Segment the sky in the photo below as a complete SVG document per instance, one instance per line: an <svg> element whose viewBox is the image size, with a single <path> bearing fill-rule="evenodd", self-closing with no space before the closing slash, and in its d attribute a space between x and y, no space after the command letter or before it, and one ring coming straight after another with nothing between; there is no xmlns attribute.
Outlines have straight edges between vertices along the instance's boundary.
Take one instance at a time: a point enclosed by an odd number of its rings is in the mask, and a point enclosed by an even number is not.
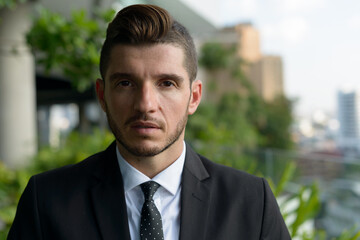
<svg viewBox="0 0 360 240"><path fill-rule="evenodd" d="M233 25L244 21L253 23L254 27L258 29L260 33L262 53L278 55L283 57L285 89L286 95L293 99L297 99L296 114L303 116L309 116L313 113L320 110L332 114L336 114L337 108L337 91L345 87L356 89L360 88L360 29L360 0L199 0L195 1L184 0L219 26Z"/></svg>

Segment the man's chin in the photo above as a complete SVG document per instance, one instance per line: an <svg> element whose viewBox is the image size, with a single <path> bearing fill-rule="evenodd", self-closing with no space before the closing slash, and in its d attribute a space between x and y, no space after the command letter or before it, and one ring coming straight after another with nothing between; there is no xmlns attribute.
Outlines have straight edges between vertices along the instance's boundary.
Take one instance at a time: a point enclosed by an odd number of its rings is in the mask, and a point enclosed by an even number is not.
<svg viewBox="0 0 360 240"><path fill-rule="evenodd" d="M152 157L157 155L161 153L168 148L167 146L163 147L147 145L146 143L138 144L130 144L124 143L118 140L120 147L121 148L129 154L130 154L137 157Z"/></svg>
<svg viewBox="0 0 360 240"><path fill-rule="evenodd" d="M126 150L134 156L139 157L153 157L163 152L164 150L165 149L153 148L146 148L140 147L142 148L127 148Z"/></svg>

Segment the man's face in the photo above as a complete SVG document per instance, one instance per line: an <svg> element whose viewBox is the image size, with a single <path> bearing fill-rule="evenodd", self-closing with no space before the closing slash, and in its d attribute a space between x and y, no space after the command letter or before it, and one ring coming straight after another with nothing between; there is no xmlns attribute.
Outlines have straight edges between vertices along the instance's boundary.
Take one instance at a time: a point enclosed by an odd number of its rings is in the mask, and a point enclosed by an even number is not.
<svg viewBox="0 0 360 240"><path fill-rule="evenodd" d="M201 81L194 81L190 87L189 75L184 67L184 54L181 48L168 44L158 44L141 46L121 45L115 46L112 50L109 64L104 81L98 79L96 89L101 105L107 116L109 124L119 144L120 149L133 156L142 157L154 156L168 149L182 149L182 143L188 115L194 113L201 99Z"/></svg>

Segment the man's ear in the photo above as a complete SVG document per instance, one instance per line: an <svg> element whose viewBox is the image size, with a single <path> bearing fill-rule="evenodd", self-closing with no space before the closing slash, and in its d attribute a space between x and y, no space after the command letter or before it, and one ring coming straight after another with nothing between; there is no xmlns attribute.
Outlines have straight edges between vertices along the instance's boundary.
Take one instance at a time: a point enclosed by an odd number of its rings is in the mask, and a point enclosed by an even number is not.
<svg viewBox="0 0 360 240"><path fill-rule="evenodd" d="M188 114L191 115L195 112L201 101L202 93L202 83L200 80L196 80L192 82L191 95L188 110Z"/></svg>
<svg viewBox="0 0 360 240"><path fill-rule="evenodd" d="M96 91L97 97L102 109L103 109L104 112L106 112L105 102L104 95L105 87L104 80L100 79L97 79L96 82Z"/></svg>

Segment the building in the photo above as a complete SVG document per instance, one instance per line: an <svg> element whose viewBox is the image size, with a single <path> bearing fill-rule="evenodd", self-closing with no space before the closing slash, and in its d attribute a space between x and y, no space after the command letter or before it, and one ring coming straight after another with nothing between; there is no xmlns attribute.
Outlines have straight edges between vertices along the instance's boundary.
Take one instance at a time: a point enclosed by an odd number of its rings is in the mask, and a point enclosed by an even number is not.
<svg viewBox="0 0 360 240"><path fill-rule="evenodd" d="M260 49L260 36L258 31L253 27L251 23L243 23L235 26L235 31L236 31L238 35L237 44L237 55L249 63L255 63L259 61L262 57L262 55Z"/></svg>
<svg viewBox="0 0 360 240"><path fill-rule="evenodd" d="M339 148L345 152L350 153L350 152L360 154L360 91L356 90L340 90L337 97L338 103L338 112L339 128L339 132L337 142Z"/></svg>
<svg viewBox="0 0 360 240"><path fill-rule="evenodd" d="M235 29L239 36L237 45L238 47L237 53L240 58L244 60L246 65L244 70L248 78L252 83L257 93L266 101L271 102L278 96L283 94L283 71L282 60L280 56L271 56L262 54L260 48L260 34L250 23L235 25Z"/></svg>
<svg viewBox="0 0 360 240"><path fill-rule="evenodd" d="M260 35L257 29L250 23L242 23L232 27L228 27L218 30L216 34L212 37L212 41L219 42L226 45L236 45L236 54L242 61L242 65L241 67L247 78L253 85L256 92L266 101L270 102L274 100L275 98L284 94L283 77L283 64L280 56L271 55L266 55L261 52L260 41Z"/></svg>
<svg viewBox="0 0 360 240"><path fill-rule="evenodd" d="M283 95L283 71L282 60L280 56L276 56L264 55L259 60L255 62L250 64L250 69L249 78L255 88L257 92L264 100L269 102L273 101L277 97Z"/></svg>

